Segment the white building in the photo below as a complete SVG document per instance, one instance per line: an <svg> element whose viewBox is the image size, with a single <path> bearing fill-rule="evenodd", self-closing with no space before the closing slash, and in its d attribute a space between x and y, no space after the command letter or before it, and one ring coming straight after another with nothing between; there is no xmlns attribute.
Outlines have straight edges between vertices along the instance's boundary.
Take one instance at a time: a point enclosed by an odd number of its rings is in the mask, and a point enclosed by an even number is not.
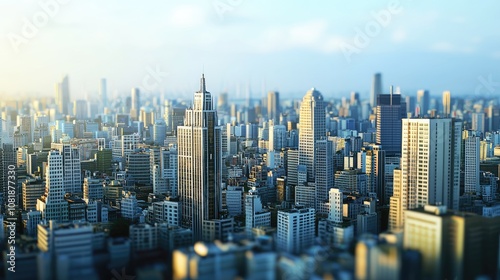
<svg viewBox="0 0 500 280"><path fill-rule="evenodd" d="M90 224L58 224L52 221L48 224L38 224L38 249L48 257L49 266L43 268L43 273L47 278L43 279L96 279L97 277L93 268L92 242L93 228Z"/></svg>
<svg viewBox="0 0 500 280"><path fill-rule="evenodd" d="M165 222L169 225L174 226L179 226L181 221L181 212L182 208L180 202L172 199L173 200L166 200L152 203L152 205L148 207L149 217L149 221L153 223L161 223Z"/></svg>
<svg viewBox="0 0 500 280"><path fill-rule="evenodd" d="M86 210L87 221L91 223L97 223L101 222L105 223L108 222L108 208L104 206L104 204L100 201L94 200L84 199L87 205Z"/></svg>
<svg viewBox="0 0 500 280"><path fill-rule="evenodd" d="M48 221L53 220L59 222L63 222L68 221L68 204L64 197L65 193L64 182L64 175L63 156L59 150L51 150L48 155L47 161L48 161L46 173L46 190L44 195L38 199L36 209L42 213L42 218Z"/></svg>
<svg viewBox="0 0 500 280"><path fill-rule="evenodd" d="M256 188L252 188L245 196L245 214L246 222L245 226L247 235L250 236L252 235L252 229L256 227L263 227L271 225L271 212L267 211L263 209L261 199Z"/></svg>
<svg viewBox="0 0 500 280"><path fill-rule="evenodd" d="M287 147L288 137L287 130L285 125L271 125L269 128L269 151L279 151L282 149Z"/></svg>
<svg viewBox="0 0 500 280"><path fill-rule="evenodd" d="M137 206L138 208L137 200L136 196L134 192L123 191L122 193L122 197L120 205L121 213L122 217L130 219L134 219L136 212L137 214Z"/></svg>
<svg viewBox="0 0 500 280"><path fill-rule="evenodd" d="M292 209L278 211L277 247L278 250L294 254L299 254L314 244L315 230L315 210L312 208L303 208L299 206L299 207Z"/></svg>
<svg viewBox="0 0 500 280"><path fill-rule="evenodd" d="M404 222L403 211L430 204L442 204L451 209L458 209L460 182L460 167L462 123L454 119L403 119L403 134L402 147L401 170L394 170L394 194L390 201L389 230L402 229Z"/></svg>
<svg viewBox="0 0 500 280"><path fill-rule="evenodd" d="M59 150L63 157L63 161L64 177L63 175L64 183L64 188L65 192L76 193L82 193L82 181L81 172L80 151L78 146L73 146L69 144L56 143L52 143L50 148Z"/></svg>
<svg viewBox="0 0 500 280"><path fill-rule="evenodd" d="M315 168L314 170L315 159L316 141L326 137L326 117L324 101L322 94L313 88L306 93L306 94L303 98L300 108L299 149L299 159L300 165L305 165L307 168L307 182L315 182Z"/></svg>
<svg viewBox="0 0 500 280"><path fill-rule="evenodd" d="M104 182L99 179L95 178L90 178L86 177L88 178L84 178L83 189L83 198L86 199L103 199L103 183Z"/></svg>

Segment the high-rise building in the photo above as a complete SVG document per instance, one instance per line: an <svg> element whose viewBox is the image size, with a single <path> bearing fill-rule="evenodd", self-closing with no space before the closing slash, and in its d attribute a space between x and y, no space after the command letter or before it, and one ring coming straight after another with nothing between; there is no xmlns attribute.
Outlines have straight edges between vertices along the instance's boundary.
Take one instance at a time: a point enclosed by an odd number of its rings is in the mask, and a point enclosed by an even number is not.
<svg viewBox="0 0 500 280"><path fill-rule="evenodd" d="M108 98L107 93L107 82L105 78L101 78L99 84L99 100L101 104L101 106L106 107L107 107Z"/></svg>
<svg viewBox="0 0 500 280"><path fill-rule="evenodd" d="M385 150L383 150L382 146L373 144L362 148L362 151L358 153L357 168L366 174L367 182L367 193L376 193L379 201L380 205L386 205L385 197L386 193L385 180L385 163L386 155Z"/></svg>
<svg viewBox="0 0 500 280"><path fill-rule="evenodd" d="M419 111L418 116L423 116L427 115L428 110L430 110L430 95L428 90L418 90L417 93L417 104L419 109L417 110Z"/></svg>
<svg viewBox="0 0 500 280"><path fill-rule="evenodd" d="M269 151L279 151L284 148L288 146L288 134L285 125L271 125L269 128Z"/></svg>
<svg viewBox="0 0 500 280"><path fill-rule="evenodd" d="M59 113L63 114L64 115L68 115L69 113L68 106L70 101L69 84L69 80L67 75L65 76L64 76L61 82L56 84L55 91L56 89L56 103Z"/></svg>
<svg viewBox="0 0 500 280"><path fill-rule="evenodd" d="M131 98L130 115L133 120L138 120L139 118L140 109L141 105L140 96L140 92L138 88L132 88L131 93Z"/></svg>
<svg viewBox="0 0 500 280"><path fill-rule="evenodd" d="M76 118L77 120L81 120L89 118L88 117L88 104L86 100L76 100L74 101L73 110L73 114Z"/></svg>
<svg viewBox="0 0 500 280"><path fill-rule="evenodd" d="M44 195L37 200L36 210L41 211L43 219L48 221L53 220L59 222L64 222L68 221L68 204L64 198L65 192L65 187L64 183L65 179L64 172L64 164L62 151L54 150L50 150L47 160L46 183L46 189Z"/></svg>
<svg viewBox="0 0 500 280"><path fill-rule="evenodd" d="M370 104L373 109L376 105L377 107L377 99L378 95L382 94L382 78L381 73L375 73L373 77L371 90L370 95Z"/></svg>
<svg viewBox="0 0 500 280"><path fill-rule="evenodd" d="M296 208L278 211L277 249L288 253L299 254L314 244L315 228L315 210L312 208L305 208L298 205Z"/></svg>
<svg viewBox="0 0 500 280"><path fill-rule="evenodd" d="M320 92L313 88L306 93L306 94L303 98L300 108L300 118L299 141L299 164L307 167L307 182L315 182L315 171L314 166L315 162L316 141L326 137L326 119L324 99Z"/></svg>
<svg viewBox="0 0 500 280"><path fill-rule="evenodd" d="M269 120L273 120L274 125L275 123L276 125L279 120L280 112L280 107L279 92L275 91L269 91L267 97L267 102L268 118Z"/></svg>
<svg viewBox="0 0 500 280"><path fill-rule="evenodd" d="M328 200L329 191L334 185L334 174L333 151L333 145L332 141L324 139L316 141L316 152L315 150L317 164L315 168L315 179L316 183L315 194L315 203L314 207L318 213L327 214L328 210L325 205Z"/></svg>
<svg viewBox="0 0 500 280"><path fill-rule="evenodd" d="M178 127L178 192L182 206L182 224L192 229L194 240L202 240L203 220L209 220L218 219L221 208L221 176L222 160L221 129L217 125L217 115L210 92L206 91L205 79L203 74L200 83L200 90L194 94L193 106L186 110L184 125Z"/></svg>
<svg viewBox="0 0 500 280"><path fill-rule="evenodd" d="M464 192L470 194L475 194L479 192L480 180L480 145L481 137L474 131L464 131L464 183Z"/></svg>
<svg viewBox="0 0 500 280"><path fill-rule="evenodd" d="M406 249L416 250L422 255L422 279L475 279L481 275L487 275L492 278L497 273L498 265L498 250L499 240L498 235L500 231L498 224L500 217L488 218L470 213L447 211L445 206L427 205L421 208L405 211L405 218L403 246Z"/></svg>
<svg viewBox="0 0 500 280"><path fill-rule="evenodd" d="M477 131L483 133L485 132L485 114L483 113L473 113L472 116L472 124L471 129L475 131Z"/></svg>
<svg viewBox="0 0 500 280"><path fill-rule="evenodd" d="M376 116L377 116L376 123L376 140L377 144L381 144L383 148L389 156L397 156L401 154L401 121L406 115L406 105L402 102L400 94L392 94L392 88L391 90L391 94L380 94L377 99Z"/></svg>
<svg viewBox="0 0 500 280"><path fill-rule="evenodd" d="M419 207L429 204L441 204L451 209L458 209L460 181L461 131L462 125L461 121L452 119L403 119L403 129L401 169L394 172L394 193L390 200L390 227L400 228L404 225L403 214L405 210Z"/></svg>
<svg viewBox="0 0 500 280"><path fill-rule="evenodd" d="M450 91L445 91L444 90L442 99L443 111L444 117L449 118L447 117L451 117L451 95Z"/></svg>
<svg viewBox="0 0 500 280"><path fill-rule="evenodd" d="M162 120L156 120L153 127L153 141L155 145L158 145L163 146L166 138L166 132L167 128L165 122Z"/></svg>
<svg viewBox="0 0 500 280"><path fill-rule="evenodd" d="M60 152L63 157L64 183L64 189L66 193L82 193L82 177L81 170L80 151L78 146L74 146L69 144L57 143L52 143L51 146L52 149L56 149Z"/></svg>

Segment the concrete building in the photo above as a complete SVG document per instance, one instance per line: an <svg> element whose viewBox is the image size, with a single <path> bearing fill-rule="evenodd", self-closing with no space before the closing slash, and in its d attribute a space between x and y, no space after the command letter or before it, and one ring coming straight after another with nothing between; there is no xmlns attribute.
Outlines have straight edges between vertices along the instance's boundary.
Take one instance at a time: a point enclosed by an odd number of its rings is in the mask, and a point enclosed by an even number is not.
<svg viewBox="0 0 500 280"><path fill-rule="evenodd" d="M252 236L252 229L258 227L265 227L271 225L271 212L266 210L263 208L260 196L256 188L252 188L245 196L245 228L247 236Z"/></svg>
<svg viewBox="0 0 500 280"><path fill-rule="evenodd" d="M305 208L297 205L296 208L278 211L277 248L280 251L295 254L299 254L314 244L315 230L315 210L312 208Z"/></svg>
<svg viewBox="0 0 500 280"><path fill-rule="evenodd" d="M42 218L48 221L52 220L58 222L64 222L68 221L68 206L66 201L64 198L65 191L64 184L64 172L63 155L57 150L50 150L48 157L48 161L46 175L46 191L37 201L36 209L42 213Z"/></svg>
<svg viewBox="0 0 500 280"><path fill-rule="evenodd" d="M454 119L403 119L403 140L401 164L401 170L394 170L394 194L391 198L390 219L390 230L392 226L402 228L404 221L403 212L408 209L412 209L426 205L440 203L451 209L458 209L460 182L460 168L462 123Z"/></svg>
<svg viewBox="0 0 500 280"><path fill-rule="evenodd" d="M217 115L211 94L206 90L205 79L203 74L200 83L200 90L194 94L193 107L187 110L183 126L178 126L178 193L182 204L183 226L193 229L194 240L202 240L203 220L209 220L218 219L221 208L221 187L222 179L221 174L222 162L221 130L218 126Z"/></svg>

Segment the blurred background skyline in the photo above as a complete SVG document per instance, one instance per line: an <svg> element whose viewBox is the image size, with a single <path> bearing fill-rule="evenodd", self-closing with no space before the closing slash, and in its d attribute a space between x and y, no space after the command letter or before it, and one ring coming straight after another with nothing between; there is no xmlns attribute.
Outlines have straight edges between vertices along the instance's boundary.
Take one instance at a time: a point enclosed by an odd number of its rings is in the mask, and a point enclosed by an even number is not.
<svg viewBox="0 0 500 280"><path fill-rule="evenodd" d="M316 87L327 98L339 98L351 91L357 91L367 99L374 72L382 72L383 92L388 92L390 85L399 86L403 94L414 94L419 89L428 89L432 95L439 95L445 90L450 90L454 96L474 94L475 89L485 80L500 82L498 67L500 60L500 32L497 13L500 7L500 2L491 0L484 1L479 5L465 1L438 3L427 1L375 1L365 2L325 1L320 3L248 1L244 0L170 1L127 2L123 1L59 1L53 0L25 1L7 0L0 3L0 62L0 93L3 100L34 96L54 96L54 86L65 74L69 75L71 99L87 96L96 98L100 78L107 78L110 97L130 93L131 87L138 87L147 92L163 94L169 98L179 97L197 90L200 73L204 72L207 79L207 88L216 95L225 90L231 97L262 96L269 90L279 90L283 97L301 97L310 87ZM492 96L498 93L498 89L483 92Z"/></svg>

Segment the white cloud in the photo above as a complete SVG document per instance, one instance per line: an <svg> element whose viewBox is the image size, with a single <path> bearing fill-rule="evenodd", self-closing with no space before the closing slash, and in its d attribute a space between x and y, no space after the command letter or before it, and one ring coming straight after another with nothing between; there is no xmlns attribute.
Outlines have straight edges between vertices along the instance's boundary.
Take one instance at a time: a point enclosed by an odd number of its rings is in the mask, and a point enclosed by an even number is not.
<svg viewBox="0 0 500 280"><path fill-rule="evenodd" d="M200 26L205 23L207 17L203 9L198 5L181 5L176 7L175 7L170 16L170 20L169 20L171 24L177 27L195 27Z"/></svg>

